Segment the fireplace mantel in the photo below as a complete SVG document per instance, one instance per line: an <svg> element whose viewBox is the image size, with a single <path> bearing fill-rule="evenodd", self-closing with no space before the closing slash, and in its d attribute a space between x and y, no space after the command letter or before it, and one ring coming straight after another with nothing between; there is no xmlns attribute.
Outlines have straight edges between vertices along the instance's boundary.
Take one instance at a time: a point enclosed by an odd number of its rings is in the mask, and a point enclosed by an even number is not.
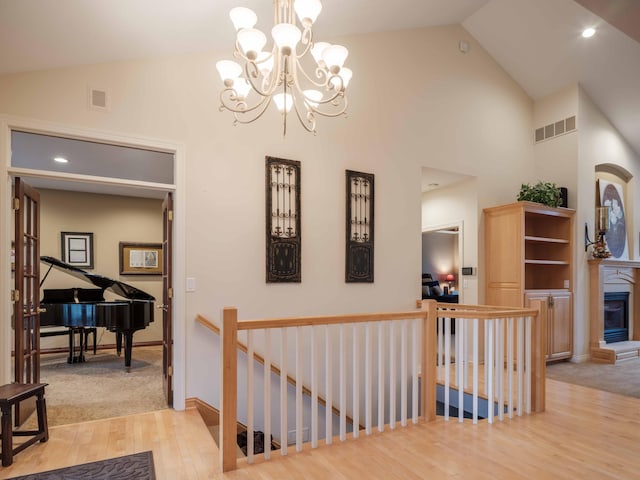
<svg viewBox="0 0 640 480"><path fill-rule="evenodd" d="M640 261L603 259L588 259L590 282L589 291L590 344L590 352L592 361L602 361L615 364L620 348L608 347L604 339L604 305L605 279L613 275L628 282L631 286L633 309L633 317L629 321L633 336L630 340L634 342L640 342ZM636 356L640 351L640 346L636 350Z"/></svg>

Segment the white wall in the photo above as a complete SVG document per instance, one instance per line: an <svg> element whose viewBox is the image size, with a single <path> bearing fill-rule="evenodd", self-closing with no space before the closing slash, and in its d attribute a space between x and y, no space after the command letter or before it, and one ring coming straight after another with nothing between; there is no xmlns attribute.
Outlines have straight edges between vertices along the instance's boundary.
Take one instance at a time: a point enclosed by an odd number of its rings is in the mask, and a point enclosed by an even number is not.
<svg viewBox="0 0 640 480"><path fill-rule="evenodd" d="M271 110L256 124L233 127L230 114L218 112L218 93L221 85L214 68L215 60L229 56L229 51L173 57L156 60L94 65L0 77L0 112L107 131L122 132L179 142L186 147L187 275L197 278L197 292L188 294L185 316L175 321L187 331L187 395L218 405L219 386L211 372L217 369L219 358L211 336L192 320L199 312L216 321L223 305L238 305L240 318L411 309L420 292L421 167L447 164L449 169L476 176L476 203L464 207L476 209L475 221L465 223L470 244L476 236L478 209L512 200L523 178L530 178L533 165L531 100L461 26L451 26L327 40L343 42L350 50L349 65L355 73L351 84L349 117L318 122L318 136L309 135L292 122L283 140L281 118ZM302 283L277 285L264 283L264 160L265 154L302 161ZM375 173L376 209L375 284L344 284L344 169ZM87 109L85 92L89 84L109 88L113 105L108 113ZM465 246L465 264L478 264L477 247ZM462 37L471 43L471 53L461 54L456 47ZM477 285L472 285L467 301L476 302Z"/></svg>
<svg viewBox="0 0 640 480"><path fill-rule="evenodd" d="M578 130L574 130L565 134L559 135L535 144L534 148L535 164L535 183L539 180L556 183L558 187L566 187L568 191L568 202L569 208L575 208L577 203L578 178L576 174L578 162ZM573 84L553 94L538 100L534 104L534 128L540 128L578 114L578 84Z"/></svg>
<svg viewBox="0 0 640 480"><path fill-rule="evenodd" d="M64 231L93 233L94 259L94 268L85 270L127 283L148 293L156 298L156 304L162 303L162 277L157 275L119 275L119 241L129 242L162 243L162 200L152 199L39 189L41 210L41 239L40 248L41 254L61 259L61 243L60 234ZM41 288L65 288L76 287L91 288L91 284L53 268ZM162 341L162 317L156 310L154 322L146 328L135 333L134 341ZM41 347L67 346L66 337L51 337L41 339ZM99 344L115 344L115 335L101 328L99 335ZM120 298L106 291L105 299L110 300ZM47 271L48 265L41 264L42 276Z"/></svg>

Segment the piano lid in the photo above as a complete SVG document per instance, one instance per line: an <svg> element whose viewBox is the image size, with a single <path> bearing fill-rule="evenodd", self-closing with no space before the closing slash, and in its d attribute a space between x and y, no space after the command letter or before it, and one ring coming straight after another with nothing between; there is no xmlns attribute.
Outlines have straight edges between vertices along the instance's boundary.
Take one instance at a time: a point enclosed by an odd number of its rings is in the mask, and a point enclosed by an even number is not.
<svg viewBox="0 0 640 480"><path fill-rule="evenodd" d="M109 289L115 293L128 299L135 300L155 301L154 297L145 292L123 282L99 275L87 272L77 267L68 264L55 258L47 256L41 256L39 260L83 280L89 281L96 286L104 290Z"/></svg>

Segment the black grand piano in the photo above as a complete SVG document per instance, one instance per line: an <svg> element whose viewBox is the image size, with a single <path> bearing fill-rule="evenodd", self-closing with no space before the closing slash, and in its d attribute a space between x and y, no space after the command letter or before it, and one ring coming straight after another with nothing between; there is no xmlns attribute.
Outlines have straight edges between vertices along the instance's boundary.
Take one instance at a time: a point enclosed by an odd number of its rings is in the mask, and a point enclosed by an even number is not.
<svg viewBox="0 0 640 480"><path fill-rule="evenodd" d="M53 267L90 283L100 288L44 289L40 307L46 310L40 314L40 326L65 326L70 328L70 349L68 363L84 361L82 342L79 355L75 356L73 343L74 329L93 327L103 327L116 334L117 351L119 356L124 338L125 366L128 372L131 365L131 356L134 332L146 328L153 319L155 298L147 293L120 281L88 272L49 256L42 256L39 260L50 265L41 282L42 285ZM103 292L108 289L126 300L105 301Z"/></svg>

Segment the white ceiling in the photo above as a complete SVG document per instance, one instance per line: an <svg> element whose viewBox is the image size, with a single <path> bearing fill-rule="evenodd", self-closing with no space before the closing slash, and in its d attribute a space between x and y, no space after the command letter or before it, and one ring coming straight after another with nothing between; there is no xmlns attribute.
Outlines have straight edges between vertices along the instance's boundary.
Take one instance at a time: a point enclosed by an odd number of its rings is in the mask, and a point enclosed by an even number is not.
<svg viewBox="0 0 640 480"><path fill-rule="evenodd" d="M640 0L608 0L598 12L609 20L610 24L578 3L584 4L596 10L594 0L428 0L322 0L323 10L314 29L318 39L349 34L461 23L533 99L538 99L578 81L586 92L625 137L636 152L640 152L640 90L637 83L640 76L640 30L631 19L640 18ZM254 9L261 20L257 27L266 29L272 17L272 0L0 0L0 74L85 64L163 56L191 52L231 49L233 30L228 17L229 9L240 4ZM589 25L597 25L597 36L587 40L580 38L581 29ZM626 34L611 25L618 25Z"/></svg>

